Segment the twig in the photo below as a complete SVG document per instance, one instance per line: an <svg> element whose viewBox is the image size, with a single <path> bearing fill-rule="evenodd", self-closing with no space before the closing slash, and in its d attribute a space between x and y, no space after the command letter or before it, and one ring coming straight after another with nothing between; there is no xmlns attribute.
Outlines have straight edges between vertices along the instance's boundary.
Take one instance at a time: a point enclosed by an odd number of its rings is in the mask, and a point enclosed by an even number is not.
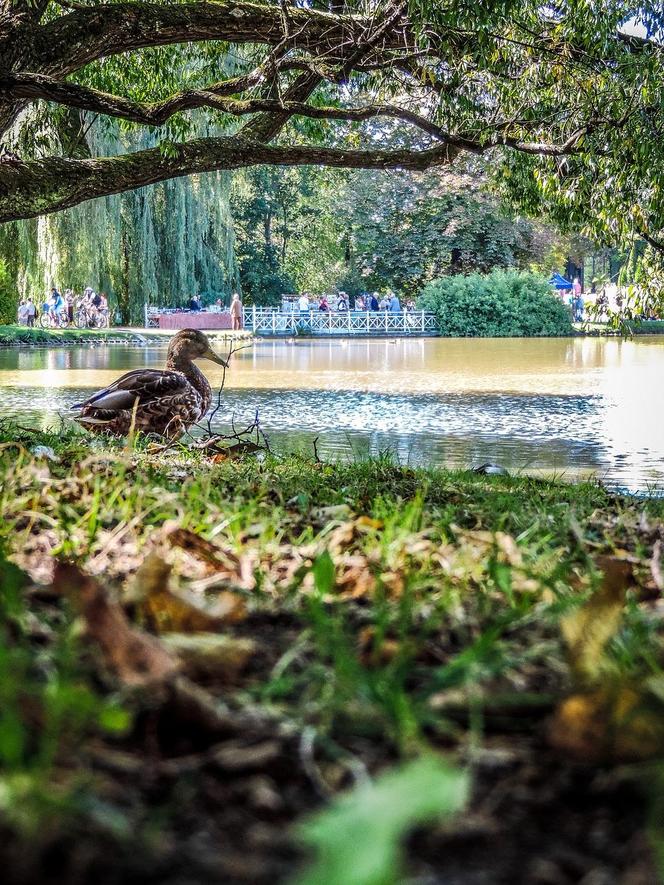
<svg viewBox="0 0 664 885"><path fill-rule="evenodd" d="M207 432L209 437L213 436L212 423L215 416L221 407L221 397L224 389L226 377L226 373L231 357L236 353L251 346L248 344L235 347L231 343L231 347L226 358L226 366L224 364L221 384L218 392L216 405L212 411L208 416L207 421Z"/></svg>

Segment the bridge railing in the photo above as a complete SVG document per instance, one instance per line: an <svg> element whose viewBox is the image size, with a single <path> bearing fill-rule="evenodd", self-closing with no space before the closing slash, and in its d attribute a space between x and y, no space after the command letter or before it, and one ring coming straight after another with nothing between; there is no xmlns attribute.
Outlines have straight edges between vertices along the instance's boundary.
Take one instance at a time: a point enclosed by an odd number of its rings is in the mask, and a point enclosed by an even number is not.
<svg viewBox="0 0 664 885"><path fill-rule="evenodd" d="M257 334L270 335L282 335L309 334L318 336L331 335L419 335L436 333L437 329L436 317L432 313L416 310L396 312L384 311L321 311L317 310L284 312L268 308L244 307L244 328Z"/></svg>

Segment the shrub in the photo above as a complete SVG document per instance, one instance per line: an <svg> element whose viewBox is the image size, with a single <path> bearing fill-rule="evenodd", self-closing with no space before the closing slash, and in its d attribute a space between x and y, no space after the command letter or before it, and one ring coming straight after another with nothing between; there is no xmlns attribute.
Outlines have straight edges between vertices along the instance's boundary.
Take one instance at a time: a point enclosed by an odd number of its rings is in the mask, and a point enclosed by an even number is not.
<svg viewBox="0 0 664 885"><path fill-rule="evenodd" d="M451 337L505 337L564 336L572 333L570 311L551 290L544 278L528 272L508 270L496 270L486 275L477 274L446 276L433 281L425 287L418 301L418 306L437 315L439 328L442 334Z"/></svg>

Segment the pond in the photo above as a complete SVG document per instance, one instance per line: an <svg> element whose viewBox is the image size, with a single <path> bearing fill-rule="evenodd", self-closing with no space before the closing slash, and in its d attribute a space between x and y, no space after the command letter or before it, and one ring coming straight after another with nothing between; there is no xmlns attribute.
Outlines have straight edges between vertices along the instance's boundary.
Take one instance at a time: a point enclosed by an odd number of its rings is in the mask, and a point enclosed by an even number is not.
<svg viewBox="0 0 664 885"><path fill-rule="evenodd" d="M534 339L439 339L259 341L234 356L215 427L227 429L233 416L238 426L250 422L256 409L274 449L311 451L315 437L321 458L348 457L389 450L403 463L466 467L492 461L516 471L562 475L571 478L595 474L612 486L641 492L664 486L664 335L624 341L613 338ZM52 349L25 348L0 350L0 414L40 427L58 424L58 414L130 368L163 365L165 346L125 347L116 345ZM221 381L221 369L212 363L200 363L214 388Z"/></svg>

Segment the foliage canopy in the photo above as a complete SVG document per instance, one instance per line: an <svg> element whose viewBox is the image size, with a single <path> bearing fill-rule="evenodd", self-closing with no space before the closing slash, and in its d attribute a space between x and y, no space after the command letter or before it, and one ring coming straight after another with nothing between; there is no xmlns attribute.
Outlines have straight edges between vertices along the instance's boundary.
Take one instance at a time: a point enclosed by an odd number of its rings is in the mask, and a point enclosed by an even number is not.
<svg viewBox="0 0 664 885"><path fill-rule="evenodd" d="M495 156L500 179L511 198L532 210L545 209L556 217L616 242L644 236L656 250L664 247L664 146L660 126L664 92L661 0L613 0L602 4L565 0L551 7L532 0L489 0L473 4L452 0L384 0L165 2L100 3L95 0L2 0L0 24L0 138L6 143L0 166L0 221L33 216L180 175L259 164L421 169L449 165L465 153ZM103 159L80 155L80 140L70 134L95 118L117 117L125 127L150 126L161 132L161 143L153 148ZM20 134L25 106L36 104L63 132L58 148L43 145L32 123L30 145ZM192 138L192 112L206 114L210 134Z"/></svg>

